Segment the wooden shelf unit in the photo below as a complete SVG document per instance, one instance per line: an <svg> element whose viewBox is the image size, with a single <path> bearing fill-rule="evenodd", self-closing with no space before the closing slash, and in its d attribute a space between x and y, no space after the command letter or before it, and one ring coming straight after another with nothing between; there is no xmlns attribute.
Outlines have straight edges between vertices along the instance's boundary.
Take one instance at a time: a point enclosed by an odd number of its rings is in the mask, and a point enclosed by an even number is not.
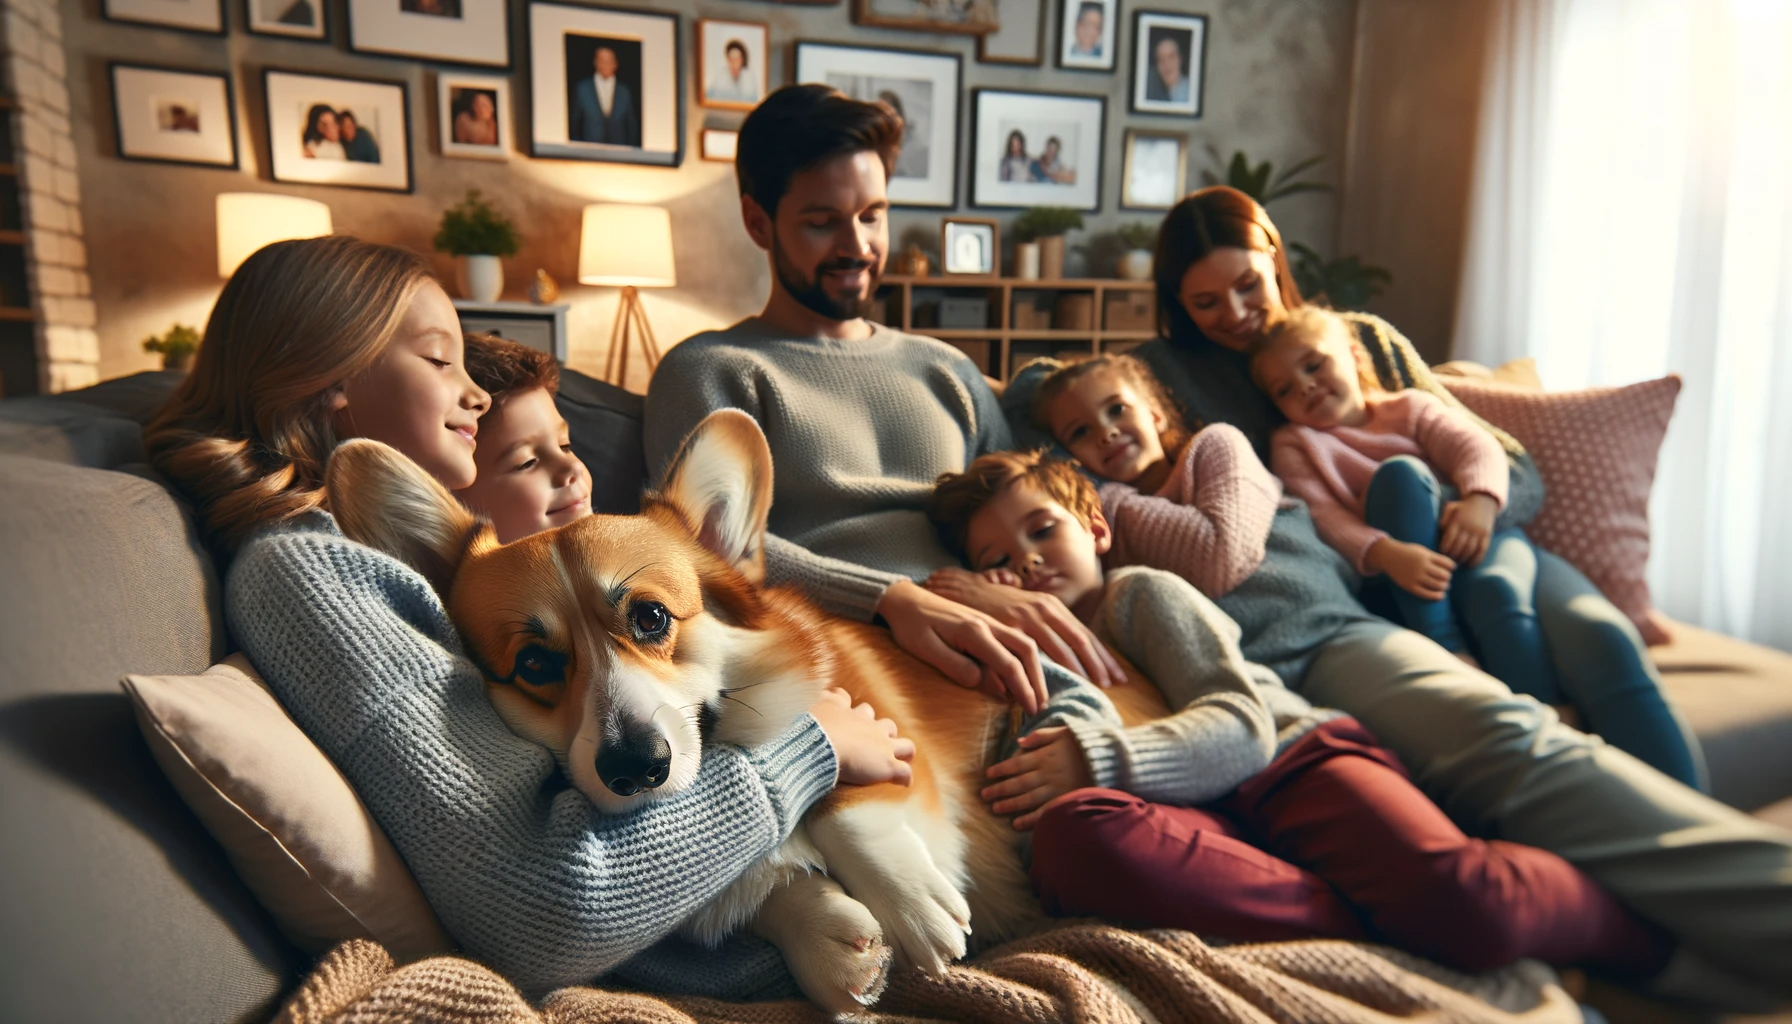
<svg viewBox="0 0 1792 1024"><path fill-rule="evenodd" d="M1157 337L1155 329L1108 329L1106 324L1107 296L1113 293L1152 293L1154 282L1091 278L1033 280L988 276L927 276L886 275L881 279L878 293L883 302L886 325L943 340L966 352L990 376L1005 382L1021 362L1041 356L1072 351L1091 354L1125 349ZM1083 330L1054 329L1047 327L1015 327L1015 293L1046 294L1085 293L1092 297L1091 328ZM916 324L917 293L939 292L952 297L983 297L989 302L991 325L983 328L944 328Z"/></svg>

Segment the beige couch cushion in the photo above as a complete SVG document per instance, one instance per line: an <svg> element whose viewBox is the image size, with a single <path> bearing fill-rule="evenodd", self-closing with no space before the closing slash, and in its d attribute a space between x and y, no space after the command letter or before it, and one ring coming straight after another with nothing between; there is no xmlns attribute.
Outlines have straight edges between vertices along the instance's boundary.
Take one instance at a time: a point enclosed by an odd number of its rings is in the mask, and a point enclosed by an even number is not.
<svg viewBox="0 0 1792 1024"><path fill-rule="evenodd" d="M242 654L236 654L198 675L129 675L124 680L143 733L158 763L196 814L225 849L238 872L292 941L307 951L318 955L348 938L373 938L403 962L453 948L403 861L337 769L288 717Z"/></svg>
<svg viewBox="0 0 1792 1024"><path fill-rule="evenodd" d="M1702 743L1710 771L1713 796L1742 810L1755 811L1792 795L1792 654L1742 641L1676 621L1673 642L1649 650L1661 672L1670 701L1686 717Z"/></svg>

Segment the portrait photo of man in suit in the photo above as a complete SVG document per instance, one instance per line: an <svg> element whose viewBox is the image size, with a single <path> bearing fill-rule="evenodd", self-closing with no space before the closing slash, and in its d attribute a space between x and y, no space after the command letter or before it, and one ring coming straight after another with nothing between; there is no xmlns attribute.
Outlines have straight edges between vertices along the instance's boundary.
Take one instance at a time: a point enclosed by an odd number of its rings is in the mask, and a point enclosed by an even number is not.
<svg viewBox="0 0 1792 1024"><path fill-rule="evenodd" d="M641 146L640 75L640 42L568 34L567 39L567 74L569 79L568 136L571 141L634 147Z"/></svg>

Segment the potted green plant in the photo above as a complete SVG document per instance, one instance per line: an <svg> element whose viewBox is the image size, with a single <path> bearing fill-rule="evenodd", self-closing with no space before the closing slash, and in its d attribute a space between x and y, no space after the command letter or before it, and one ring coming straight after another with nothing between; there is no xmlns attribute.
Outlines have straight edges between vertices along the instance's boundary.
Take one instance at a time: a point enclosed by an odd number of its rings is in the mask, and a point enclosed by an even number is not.
<svg viewBox="0 0 1792 1024"><path fill-rule="evenodd" d="M1017 277L1029 278L1022 250L1025 246L1037 244L1038 271L1034 276L1050 280L1062 278L1065 247L1065 235L1069 230L1082 228L1084 222L1080 212L1066 207L1040 206L1029 209L1016 218L1010 230L1020 244L1016 248Z"/></svg>
<svg viewBox="0 0 1792 1024"><path fill-rule="evenodd" d="M462 202L446 210L434 240L435 250L460 258L461 291L463 296L481 302L495 301L503 293L502 259L515 255L521 242L513 222L490 205L476 188L469 191Z"/></svg>
<svg viewBox="0 0 1792 1024"><path fill-rule="evenodd" d="M1117 276L1126 280L1142 281L1151 278L1153 257L1152 248L1155 242L1157 231L1151 225L1140 222L1122 224L1115 232L1125 250L1117 263Z"/></svg>
<svg viewBox="0 0 1792 1024"><path fill-rule="evenodd" d="M163 370L188 370L201 342L201 335L197 329L183 324L174 324L164 335L147 337L142 343L143 351L162 354Z"/></svg>

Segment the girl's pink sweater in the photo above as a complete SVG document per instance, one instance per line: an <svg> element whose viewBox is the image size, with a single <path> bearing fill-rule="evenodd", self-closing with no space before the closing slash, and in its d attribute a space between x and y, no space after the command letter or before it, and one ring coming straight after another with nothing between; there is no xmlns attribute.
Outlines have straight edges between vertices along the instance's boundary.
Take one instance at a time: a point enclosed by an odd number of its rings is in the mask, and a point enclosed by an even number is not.
<svg viewBox="0 0 1792 1024"><path fill-rule="evenodd" d="M1113 543L1103 563L1109 568L1143 563L1177 573L1213 600L1219 598L1250 576L1264 558L1267 539L1282 495L1282 484L1263 466L1242 432L1229 424L1214 424L1201 430L1177 452L1175 470L1155 495L1144 495L1127 483L1109 482L1099 488L1104 512L1112 529Z"/></svg>
<svg viewBox="0 0 1792 1024"><path fill-rule="evenodd" d="M1365 396L1370 419L1360 427L1338 427L1323 431L1293 423L1278 429L1271 439L1271 466L1290 491L1306 500L1319 535L1367 576L1365 561L1369 548L1387 534L1364 523L1364 497L1374 473L1384 461L1399 454L1419 457L1462 494L1487 493L1503 509L1507 497L1508 463L1502 446L1492 435L1430 394L1414 388L1397 392Z"/></svg>

